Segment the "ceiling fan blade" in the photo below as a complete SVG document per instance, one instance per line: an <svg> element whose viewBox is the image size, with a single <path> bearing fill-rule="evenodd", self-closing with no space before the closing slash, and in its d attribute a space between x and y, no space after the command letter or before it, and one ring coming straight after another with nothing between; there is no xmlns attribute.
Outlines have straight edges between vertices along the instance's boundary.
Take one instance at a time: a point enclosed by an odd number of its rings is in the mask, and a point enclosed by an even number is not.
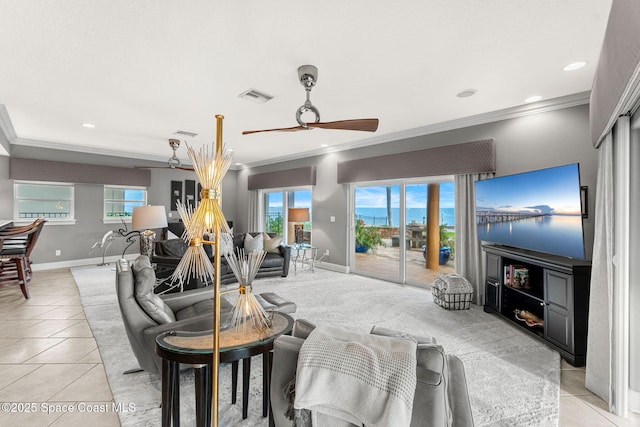
<svg viewBox="0 0 640 427"><path fill-rule="evenodd" d="M279 128L269 129L259 130L255 130L243 131L242 134L244 135L263 132L282 131L286 132L290 132L302 130L309 130L309 128L307 128L300 126L293 126L295 127Z"/></svg>
<svg viewBox="0 0 640 427"><path fill-rule="evenodd" d="M327 122L322 122L308 123L307 127L339 130L348 130L361 131L374 132L378 129L379 120L376 118L371 118L367 119L360 119L346 120Z"/></svg>

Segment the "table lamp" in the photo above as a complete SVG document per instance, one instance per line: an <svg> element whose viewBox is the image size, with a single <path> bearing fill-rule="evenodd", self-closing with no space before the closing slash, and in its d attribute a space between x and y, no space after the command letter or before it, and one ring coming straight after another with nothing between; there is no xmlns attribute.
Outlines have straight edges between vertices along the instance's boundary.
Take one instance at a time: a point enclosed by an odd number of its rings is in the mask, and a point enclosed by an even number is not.
<svg viewBox="0 0 640 427"><path fill-rule="evenodd" d="M134 207L132 213L132 230L140 231L140 255L146 255L151 259L153 252L154 241L156 234L152 229L164 228L168 226L165 208L164 206L141 206L137 207Z"/></svg>
<svg viewBox="0 0 640 427"><path fill-rule="evenodd" d="M309 221L309 208L288 208L288 222L295 222L294 227L295 243L299 244L304 242L303 235L303 223Z"/></svg>

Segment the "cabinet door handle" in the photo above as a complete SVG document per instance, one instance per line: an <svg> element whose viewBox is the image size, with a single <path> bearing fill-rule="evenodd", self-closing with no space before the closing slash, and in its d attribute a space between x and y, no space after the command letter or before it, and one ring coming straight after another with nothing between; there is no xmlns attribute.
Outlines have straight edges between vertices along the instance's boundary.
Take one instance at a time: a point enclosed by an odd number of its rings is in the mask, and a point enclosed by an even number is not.
<svg viewBox="0 0 640 427"><path fill-rule="evenodd" d="M540 302L541 307L542 306L545 306L546 304L544 302Z"/></svg>

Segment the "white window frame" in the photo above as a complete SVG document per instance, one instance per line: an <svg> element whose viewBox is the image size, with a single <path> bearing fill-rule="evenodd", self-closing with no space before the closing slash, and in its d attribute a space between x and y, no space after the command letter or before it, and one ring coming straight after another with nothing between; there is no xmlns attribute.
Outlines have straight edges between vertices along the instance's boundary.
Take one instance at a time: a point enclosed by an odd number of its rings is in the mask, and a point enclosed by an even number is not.
<svg viewBox="0 0 640 427"><path fill-rule="evenodd" d="M18 186L23 185L35 185L57 187L67 187L71 189L71 198L64 200L69 200L70 204L69 218L53 218L45 217L48 225L65 225L76 224L75 211L75 184L72 183L58 182L36 181L14 180L13 209L13 222L18 225L32 223L36 218L20 218L20 200L37 200L30 198L22 198L18 197Z"/></svg>
<svg viewBox="0 0 640 427"><path fill-rule="evenodd" d="M133 202L142 201L142 206L147 206L148 191L148 187L138 186L114 185L103 185L103 224L123 223L131 223L132 216L116 217L108 217L107 214L107 207L106 209L107 202L114 201L122 201L120 202L132 201ZM144 192L144 196L143 200L131 200L109 199L105 198L105 193L108 188L118 189L135 190L141 190Z"/></svg>
<svg viewBox="0 0 640 427"><path fill-rule="evenodd" d="M265 230L267 225L265 222L265 213L267 212L267 208L265 205L265 195L268 193L274 193L281 192L283 200L283 211L282 215L283 219L283 241L288 241L288 211L286 207L288 206L288 193L291 192L307 190L311 192L311 209L313 206L313 186L309 185L304 186L286 187L265 189L259 190L260 210L259 216L260 214L259 224L261 230ZM310 212L311 215L310 220L312 229L313 231L313 208ZM313 239L313 232L310 237Z"/></svg>

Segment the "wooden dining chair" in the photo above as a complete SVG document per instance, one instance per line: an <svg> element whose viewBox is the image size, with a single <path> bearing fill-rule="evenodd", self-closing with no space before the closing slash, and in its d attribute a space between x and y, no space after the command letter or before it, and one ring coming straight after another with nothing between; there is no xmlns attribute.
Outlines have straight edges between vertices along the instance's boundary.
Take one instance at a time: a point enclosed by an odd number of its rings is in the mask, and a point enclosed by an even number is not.
<svg viewBox="0 0 640 427"><path fill-rule="evenodd" d="M30 294L28 284L32 276L31 261L31 255L45 222L45 219L38 219L31 224L26 226L10 227L0 231L0 286L19 285L23 294L26 299L30 299Z"/></svg>

